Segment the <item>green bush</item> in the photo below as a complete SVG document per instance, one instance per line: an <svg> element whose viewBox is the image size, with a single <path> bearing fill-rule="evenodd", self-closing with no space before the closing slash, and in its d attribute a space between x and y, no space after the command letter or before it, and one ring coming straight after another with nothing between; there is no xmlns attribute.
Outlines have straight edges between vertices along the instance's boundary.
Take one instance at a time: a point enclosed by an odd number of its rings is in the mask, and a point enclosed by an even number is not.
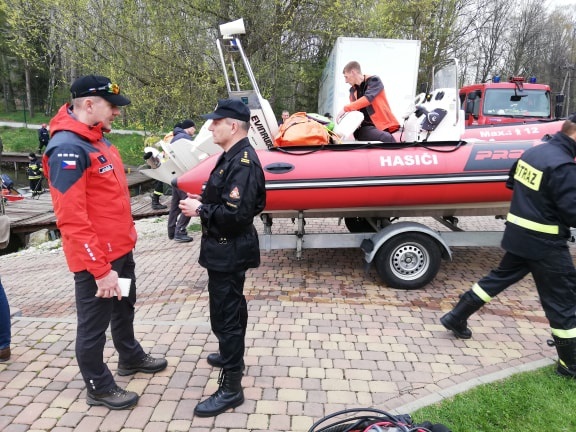
<svg viewBox="0 0 576 432"><path fill-rule="evenodd" d="M29 153L37 150L38 146L38 136L37 129L16 128L5 126L0 126L0 137L2 138L5 152L22 152ZM118 148L125 165L132 166L139 166L144 163L143 158L145 137L136 133L132 134L125 134L111 133L106 135L109 140Z"/></svg>

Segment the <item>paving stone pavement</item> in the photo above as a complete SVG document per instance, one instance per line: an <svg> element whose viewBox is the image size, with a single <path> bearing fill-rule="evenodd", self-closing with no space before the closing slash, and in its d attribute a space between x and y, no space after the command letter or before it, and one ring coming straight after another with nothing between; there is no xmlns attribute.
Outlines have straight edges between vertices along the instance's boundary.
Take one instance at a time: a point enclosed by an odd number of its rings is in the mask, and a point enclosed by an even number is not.
<svg viewBox="0 0 576 432"><path fill-rule="evenodd" d="M424 289L409 291L391 289L382 285L374 269L365 274L362 253L355 249L305 250L302 260L296 260L294 250L262 252L262 267L248 271L245 289L249 310L245 362L247 367L243 381L246 400L243 405L213 418L194 418L193 406L216 390L218 371L207 364L206 355L217 350L216 338L210 333L206 271L197 264L199 236L196 232L192 243L174 243L165 236L165 217L148 221L147 229L138 221L139 240L135 252L138 296L135 329L142 346L153 354L167 356L169 367L156 375L116 376L118 384L142 395L136 408L114 412L104 407L89 407L85 400L85 389L74 357L75 313L72 275L68 271L61 248L45 251L31 250L0 257L0 273L12 310L12 360L0 364L0 430L7 432L40 431L270 431L307 431L319 418L345 408L372 407L395 413L409 412L477 385L552 363L556 352L545 343L550 334L531 277L508 289L469 320L474 336L469 340L457 340L439 324L439 317L453 306L461 294L499 262L502 253L499 248L454 248L453 262L444 262L435 280ZM502 222L489 218L462 218L463 228L502 229ZM331 229L346 230L334 220L308 221L307 231ZM104 355L113 373L117 370L117 356L109 337ZM288 223L278 229L294 230Z"/></svg>

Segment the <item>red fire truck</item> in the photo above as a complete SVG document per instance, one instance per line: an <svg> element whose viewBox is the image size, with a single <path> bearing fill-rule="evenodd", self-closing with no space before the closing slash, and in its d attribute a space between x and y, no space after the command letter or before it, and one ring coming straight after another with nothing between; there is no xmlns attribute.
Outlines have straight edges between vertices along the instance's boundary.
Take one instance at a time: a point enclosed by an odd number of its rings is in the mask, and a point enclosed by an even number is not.
<svg viewBox="0 0 576 432"><path fill-rule="evenodd" d="M494 76L491 82L463 86L459 91L460 100L466 115L466 126L487 125L501 125L513 123L524 123L536 121L550 121L560 116L563 100L563 95L557 95L555 99L555 108L552 110L551 91L548 85L536 83L536 79L532 76L527 83L523 77L510 77L507 82L501 82L500 77Z"/></svg>

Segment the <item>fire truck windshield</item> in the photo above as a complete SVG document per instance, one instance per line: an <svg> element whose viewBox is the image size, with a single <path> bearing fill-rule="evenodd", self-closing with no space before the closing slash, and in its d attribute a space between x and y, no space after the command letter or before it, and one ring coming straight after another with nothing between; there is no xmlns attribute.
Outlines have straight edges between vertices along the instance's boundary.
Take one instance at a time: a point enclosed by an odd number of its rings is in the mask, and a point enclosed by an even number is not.
<svg viewBox="0 0 576 432"><path fill-rule="evenodd" d="M544 90L526 89L521 92L511 88L509 89L486 89L482 111L485 116L524 117L550 117L550 107L549 92Z"/></svg>

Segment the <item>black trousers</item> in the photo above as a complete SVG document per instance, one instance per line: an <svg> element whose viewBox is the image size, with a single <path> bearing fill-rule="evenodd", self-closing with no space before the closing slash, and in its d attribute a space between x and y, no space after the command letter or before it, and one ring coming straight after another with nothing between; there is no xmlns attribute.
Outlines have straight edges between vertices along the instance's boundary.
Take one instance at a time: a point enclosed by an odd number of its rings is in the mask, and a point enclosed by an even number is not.
<svg viewBox="0 0 576 432"><path fill-rule="evenodd" d="M224 365L223 369L230 370L238 370L244 366L243 358L245 349L245 337L247 325L248 313L246 300L243 294L243 290L245 279L245 271L228 273L208 270L209 282L208 282L211 328L219 342L219 351Z"/></svg>
<svg viewBox="0 0 576 432"><path fill-rule="evenodd" d="M492 298L493 298L510 286L524 278L530 271L530 267L525 259L511 253L506 252L502 258L498 267L490 271L488 275L478 281L478 285Z"/></svg>
<svg viewBox="0 0 576 432"><path fill-rule="evenodd" d="M103 358L103 352L106 340L105 332L110 324L113 343L119 355L119 363L128 364L136 363L145 357L145 353L139 343L135 340L133 324L134 316L134 307L136 300L135 265L132 252L112 262L112 268L118 272L118 276L132 279L129 296L118 301L117 297L106 299L95 297L97 287L94 277L87 271L78 272L74 274L76 298L77 322L76 356L81 373L88 388L95 393L105 392L115 385L114 379Z"/></svg>
<svg viewBox="0 0 576 432"><path fill-rule="evenodd" d="M154 184L154 192L153 194L160 196L164 194L164 183L158 180L156 180Z"/></svg>
<svg viewBox="0 0 576 432"><path fill-rule="evenodd" d="M42 182L42 178L38 178L40 179L29 179L29 184L30 190L32 193L37 192L42 192L42 185L41 187Z"/></svg>
<svg viewBox="0 0 576 432"><path fill-rule="evenodd" d="M543 309L552 329L552 334L562 338L576 337L576 271L567 245L565 248L553 248L542 259L534 260L524 258L509 252L505 253L498 267L490 272L487 276L481 279L478 284L487 294L493 297L520 280L530 272L533 276Z"/></svg>
<svg viewBox="0 0 576 432"><path fill-rule="evenodd" d="M173 238L175 234L186 234L186 229L191 219L192 218L184 215L179 207L179 201L187 198L187 193L175 187L172 187L172 198L171 200L167 224L168 228L168 236Z"/></svg>
<svg viewBox="0 0 576 432"><path fill-rule="evenodd" d="M396 141L392 134L387 131L380 130L374 126L361 126L354 132L354 136L356 140L361 141L379 141L387 143L395 143Z"/></svg>

